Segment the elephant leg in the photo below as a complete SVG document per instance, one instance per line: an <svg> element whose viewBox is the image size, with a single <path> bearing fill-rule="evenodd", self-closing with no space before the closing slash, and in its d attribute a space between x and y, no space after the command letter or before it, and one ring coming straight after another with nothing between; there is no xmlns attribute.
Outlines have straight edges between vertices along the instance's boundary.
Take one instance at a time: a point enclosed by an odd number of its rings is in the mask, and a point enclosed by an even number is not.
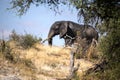
<svg viewBox="0 0 120 80"><path fill-rule="evenodd" d="M52 45L52 38L48 39L48 42L51 47Z"/></svg>
<svg viewBox="0 0 120 80"><path fill-rule="evenodd" d="M69 38L65 38L64 41L65 39L65 46L71 46L73 44L73 40Z"/></svg>
<svg viewBox="0 0 120 80"><path fill-rule="evenodd" d="M82 54L86 54L87 49L89 48L89 44L90 44L88 40L85 38L80 41L82 41L81 45L82 49Z"/></svg>
<svg viewBox="0 0 120 80"><path fill-rule="evenodd" d="M65 39L65 44L66 48L68 46L70 46L69 42L70 44L70 39Z"/></svg>

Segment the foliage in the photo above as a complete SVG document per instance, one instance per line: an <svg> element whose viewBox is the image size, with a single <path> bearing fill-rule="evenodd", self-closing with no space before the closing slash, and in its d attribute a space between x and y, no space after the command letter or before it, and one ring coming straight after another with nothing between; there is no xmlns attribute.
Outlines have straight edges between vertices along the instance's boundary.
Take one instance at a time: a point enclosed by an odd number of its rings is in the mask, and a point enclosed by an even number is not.
<svg viewBox="0 0 120 80"><path fill-rule="evenodd" d="M119 55L120 48L120 44L119 46L120 42L120 34L119 36L120 32L120 28L119 24L120 26L120 22L119 20L117 21L116 19L116 21L112 19L108 22L110 23L108 26L110 30L107 34L106 36L102 37L101 41L100 42L100 47L99 47L101 51L104 55L104 57L108 62L108 63L104 69L104 71L96 72L94 72L86 76L84 76L84 79L86 80L86 79L88 80L95 76L97 76L93 79L96 80L118 80L120 75L119 70L120 72L119 67L120 69L120 53Z"/></svg>
<svg viewBox="0 0 120 80"><path fill-rule="evenodd" d="M104 39L101 40L101 48L102 52L106 55L106 57L110 60L114 59L112 60L116 61L120 60L120 53L119 55L120 48L120 44L119 46L120 42L120 34L119 36L120 32L120 28L119 24L120 26L120 21L119 20L117 21L111 20L109 26L111 28L109 32L107 33L110 35L106 35Z"/></svg>
<svg viewBox="0 0 120 80"><path fill-rule="evenodd" d="M108 60L109 62L108 67L109 68L104 71L106 71L103 76L105 76L107 80L108 77L108 80L118 80L120 75L119 71L120 65L119 61L120 63L120 53L119 55L120 48L120 44L119 46L120 42L120 34L119 36L120 32L120 25L119 27L120 23L120 18L117 22L117 19L116 21L112 19L113 20L110 20L109 28L110 27L111 28L109 32L107 33L110 34L105 37L107 38L104 38L101 42L101 49L105 56ZM109 73L110 76L108 76Z"/></svg>
<svg viewBox="0 0 120 80"><path fill-rule="evenodd" d="M91 23L98 21L104 21L105 19L105 21L109 19L110 18L119 18L116 16L119 16L120 9L119 11L120 5L119 0L77 0L73 1L73 2L77 9L79 9L79 11L78 15L84 17L85 24L86 23L92 22Z"/></svg>
<svg viewBox="0 0 120 80"><path fill-rule="evenodd" d="M77 10L78 8L79 14L78 12L78 16L82 16L82 18L84 18L85 23L93 22L97 22L98 24L98 21L106 20L110 18L118 18L119 16L120 9L118 8L120 8L120 4L119 0L13 0L9 3L13 6L9 9L16 9L19 15L22 15L27 12L28 9L30 8L31 4L38 6L40 5L44 5L49 6L49 8L54 10L54 11L58 10L60 6L59 6L60 4L65 5L72 5L76 7Z"/></svg>
<svg viewBox="0 0 120 80"><path fill-rule="evenodd" d="M63 4L67 4L68 1L66 0L13 0L9 3L13 6L12 7L7 9L16 9L18 13L19 16L20 14L20 16L27 12L31 5L37 5L35 6L44 5L49 6L49 8L55 11L56 13L59 7L59 4L62 3Z"/></svg>
<svg viewBox="0 0 120 80"><path fill-rule="evenodd" d="M10 40L17 41L20 39L20 35L15 32L15 30L12 30L10 37L9 35L10 39Z"/></svg>
<svg viewBox="0 0 120 80"><path fill-rule="evenodd" d="M37 37L30 34L27 34L27 33L24 35L20 35L18 34L13 30L10 36L10 40L12 40L17 42L19 46L21 46L26 49L27 48L29 48L33 46L34 44L39 42L43 40L40 38L38 39Z"/></svg>
<svg viewBox="0 0 120 80"><path fill-rule="evenodd" d="M33 45L41 40L37 39L37 37L32 36L34 35L28 34L24 34L26 35L22 35L20 41L19 41L21 46L25 48L29 48L33 46L31 45Z"/></svg>

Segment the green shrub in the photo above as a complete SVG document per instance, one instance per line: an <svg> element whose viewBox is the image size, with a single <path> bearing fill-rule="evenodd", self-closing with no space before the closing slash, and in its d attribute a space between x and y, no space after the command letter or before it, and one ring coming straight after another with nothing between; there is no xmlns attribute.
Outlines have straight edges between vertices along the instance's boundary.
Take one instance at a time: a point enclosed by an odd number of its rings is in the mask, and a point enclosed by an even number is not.
<svg viewBox="0 0 120 80"><path fill-rule="evenodd" d="M104 77L106 78L102 80L117 80L120 78L120 72L119 74L120 70L120 28L118 27L114 27L114 29L108 34L110 35L108 35L101 41L101 45L100 46L101 50L108 61L107 69L105 69L105 72L101 75L100 73L99 77L102 79L102 77Z"/></svg>
<svg viewBox="0 0 120 80"><path fill-rule="evenodd" d="M37 37L30 34L27 34L27 33L23 35L20 35L15 32L15 30L13 30L10 36L10 40L16 41L19 47L20 46L21 46L26 49L32 47L34 44L39 42L43 40L40 38L38 39Z"/></svg>
<svg viewBox="0 0 120 80"><path fill-rule="evenodd" d="M40 39L39 39L36 37L30 34L26 34L21 36L19 41L20 45L24 48L28 48L33 47L31 46L38 42L42 40Z"/></svg>
<svg viewBox="0 0 120 80"><path fill-rule="evenodd" d="M20 37L21 36L14 31L16 30L13 30L10 35L9 38L10 36L10 40L17 41L19 41Z"/></svg>
<svg viewBox="0 0 120 80"><path fill-rule="evenodd" d="M100 50L103 54L104 60L105 58L108 63L104 68L104 69L102 72L101 70L98 72L93 72L88 75L84 76L84 79L82 80L93 80L93 79L90 78L95 77L94 80L115 80L119 80L120 78L120 25L119 27L120 23L120 19L119 21L112 20L109 25L108 28L109 26L109 31L106 36L102 37L100 41Z"/></svg>

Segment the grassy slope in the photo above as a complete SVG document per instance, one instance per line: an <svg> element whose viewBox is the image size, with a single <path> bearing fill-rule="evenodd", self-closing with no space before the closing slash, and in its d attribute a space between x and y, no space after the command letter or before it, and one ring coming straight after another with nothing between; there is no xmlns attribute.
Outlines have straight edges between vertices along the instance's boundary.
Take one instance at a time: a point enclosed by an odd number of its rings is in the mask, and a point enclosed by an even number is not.
<svg viewBox="0 0 120 80"><path fill-rule="evenodd" d="M6 60L5 61L1 55L0 60L0 61L4 63L0 63L2 65L0 65L0 71L4 70L6 69L2 68L1 67L6 67L8 70L10 65L12 69L7 72L4 73L8 75L0 74L0 79L7 76L8 78L10 74L12 74L23 80L34 80L32 79L39 80L56 80L56 78L65 78L69 73L69 57L70 49L66 49L62 47L54 47L56 46L50 47L46 45L36 44L31 48L29 49L23 49L18 46L13 42L11 42L9 43L11 50L12 48L11 54L13 55L14 59L17 63L10 63L10 62ZM93 66L93 63L85 60L83 59L77 59L75 62L75 66L78 62L80 65L80 69L79 67L78 73L81 75L82 72Z"/></svg>

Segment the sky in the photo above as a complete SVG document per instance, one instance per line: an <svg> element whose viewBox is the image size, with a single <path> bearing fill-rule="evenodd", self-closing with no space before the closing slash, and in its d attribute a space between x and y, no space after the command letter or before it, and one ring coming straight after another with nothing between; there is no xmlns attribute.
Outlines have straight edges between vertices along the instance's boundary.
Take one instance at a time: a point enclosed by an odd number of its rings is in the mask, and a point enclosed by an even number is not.
<svg viewBox="0 0 120 80"><path fill-rule="evenodd" d="M51 10L47 7L46 6L42 6L36 7L35 5L31 5L29 10L28 10L26 14L22 15L21 17L17 15L16 14L15 10L8 10L6 9L12 6L8 3L12 0L0 0L1 5L0 6L0 37L1 39L3 34L4 35L4 39L8 39L10 34L12 30L14 30L19 34L25 34L26 32L35 36L40 37L44 40L45 39L46 39L50 28L52 24L56 21L66 20L67 22L67 20L71 21L78 22L77 15L77 10L73 8L74 9L69 9L69 7L67 6L62 6L60 12L62 13L58 14L55 14L55 12ZM59 36L55 36L53 39L53 45L59 46L63 46L64 45L64 41L63 39L59 39ZM44 43L47 44L47 42Z"/></svg>

